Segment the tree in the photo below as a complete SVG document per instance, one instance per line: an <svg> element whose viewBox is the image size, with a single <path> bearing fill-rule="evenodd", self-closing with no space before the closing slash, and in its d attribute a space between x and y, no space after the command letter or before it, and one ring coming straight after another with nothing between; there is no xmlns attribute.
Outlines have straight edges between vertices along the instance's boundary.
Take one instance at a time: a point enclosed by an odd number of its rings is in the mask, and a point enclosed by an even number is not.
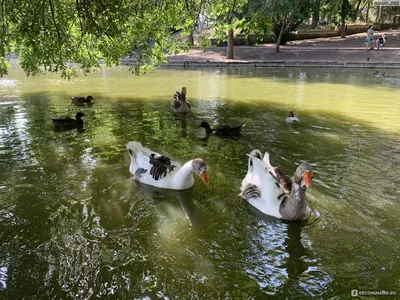
<svg viewBox="0 0 400 300"><path fill-rule="evenodd" d="M234 53L233 49L234 35L235 26L240 19L238 17L243 15L242 12L247 1L248 0L215 0L211 1L207 7L207 12L211 22L214 28L214 33L217 38L223 41L227 41L227 59L234 59Z"/></svg>
<svg viewBox="0 0 400 300"><path fill-rule="evenodd" d="M103 60L106 66L118 65L121 58L132 53L137 58L137 63L132 69L132 73L139 74L166 61L166 53L175 53L186 48L187 44L182 40L170 38L171 33L176 30L182 30L189 33L193 25L193 11L200 11L196 5L187 6L185 0L139 0L135 1L127 0L46 0L16 0L12 1L2 1L0 8L0 75L6 74L9 65L5 58L14 51L18 56L20 65L25 71L27 75L37 75L45 70L53 72L60 71L63 77L69 78L77 73L74 64L88 72L99 67L99 60Z"/></svg>
<svg viewBox="0 0 400 300"><path fill-rule="evenodd" d="M251 2L250 6L254 12L257 11L262 15L271 17L272 19L276 42L275 53L280 52L280 46L282 43L285 32L288 34L298 26L304 19L308 17L314 0L304 0L300 1L296 0L248 0Z"/></svg>
<svg viewBox="0 0 400 300"><path fill-rule="evenodd" d="M315 29L317 27L320 15L321 4L321 0L315 0L314 3L314 5L312 7L312 20L311 29Z"/></svg>
<svg viewBox="0 0 400 300"><path fill-rule="evenodd" d="M252 11L250 7L249 2L246 2L243 7L241 13L236 20L235 25L234 23L235 28L245 34L246 40L246 45L250 46L252 42L257 43L262 40L261 35L265 35L270 31L271 27L271 17L261 14L257 11ZM255 39L251 42L250 38L251 33Z"/></svg>
<svg viewBox="0 0 400 300"><path fill-rule="evenodd" d="M351 4L349 0L327 0L325 8L327 14L331 15L333 20L333 23L338 26L340 25L341 27L341 38L345 38L346 34L346 20L349 19L353 18L354 14L358 13L357 12L352 3Z"/></svg>
<svg viewBox="0 0 400 300"><path fill-rule="evenodd" d="M193 20L191 26L189 26L188 41L191 46L194 46L194 37L195 27L197 26L201 12L205 5L206 4L206 0L185 0L185 8L188 13L192 19Z"/></svg>

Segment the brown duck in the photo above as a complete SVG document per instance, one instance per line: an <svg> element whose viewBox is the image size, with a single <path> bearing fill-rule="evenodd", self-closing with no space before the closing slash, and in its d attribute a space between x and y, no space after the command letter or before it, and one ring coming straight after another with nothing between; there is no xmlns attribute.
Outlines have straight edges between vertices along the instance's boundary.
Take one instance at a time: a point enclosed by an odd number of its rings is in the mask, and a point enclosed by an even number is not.
<svg viewBox="0 0 400 300"><path fill-rule="evenodd" d="M85 98L86 97L70 97L72 103L75 104L82 104L87 103L88 105L93 104L92 100L94 100L94 98L90 95Z"/></svg>

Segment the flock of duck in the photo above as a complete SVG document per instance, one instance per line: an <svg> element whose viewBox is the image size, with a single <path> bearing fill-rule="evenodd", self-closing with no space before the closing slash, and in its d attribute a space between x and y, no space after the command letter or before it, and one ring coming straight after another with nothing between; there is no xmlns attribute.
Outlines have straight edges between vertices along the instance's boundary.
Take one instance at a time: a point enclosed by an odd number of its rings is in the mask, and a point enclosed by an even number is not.
<svg viewBox="0 0 400 300"><path fill-rule="evenodd" d="M271 165L268 151L263 154L256 148L248 154L248 168L247 173L242 182L239 195L251 205L264 214L290 221L298 221L307 219L311 211L307 203L305 195L307 189L311 188L312 178L312 166L307 163L303 163L298 166L292 178L287 177L278 167ZM183 190L190 188L194 185L193 173L198 175L205 184L209 183L207 172L208 167L202 158L195 158L182 165L176 161L145 147L138 141L130 141L126 146L131 159L129 170L134 180L152 186L164 189ZM187 90L183 86L181 92L177 91L173 96L171 108L175 114L185 114L191 112L191 105L186 99ZM199 126L204 128L207 134L232 137L240 133L245 125L234 126L225 125L212 129L207 122L203 122ZM69 128L83 128L82 118L85 114L78 112L75 119L69 118L52 119L54 127ZM81 97L71 97L72 103L87 104L92 103L93 97L89 96L87 98ZM285 121L290 124L296 124L300 120L291 111Z"/></svg>

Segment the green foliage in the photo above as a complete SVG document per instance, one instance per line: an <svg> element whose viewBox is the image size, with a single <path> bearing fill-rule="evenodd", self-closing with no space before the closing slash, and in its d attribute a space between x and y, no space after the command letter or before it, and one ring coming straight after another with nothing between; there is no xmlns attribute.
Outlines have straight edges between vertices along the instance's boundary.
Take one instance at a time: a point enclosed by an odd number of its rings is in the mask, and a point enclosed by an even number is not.
<svg viewBox="0 0 400 300"><path fill-rule="evenodd" d="M271 29L271 24L272 22L270 16L263 15L256 11L254 12L250 12L248 6L247 6L244 13L243 18L235 20L234 25L236 29L246 33L246 37L251 34L256 35L264 35L268 33Z"/></svg>
<svg viewBox="0 0 400 300"><path fill-rule="evenodd" d="M141 0L134 1L128 0L56 0L16 0L2 2L0 17L0 75L5 74L9 65L5 63L5 58L9 52L14 52L18 55L19 63L28 75L36 75L41 73L45 70L52 72L60 71L63 77L68 78L78 73L72 69L81 68L86 74L98 68L100 59L107 66L119 65L121 59L135 50L137 61L134 74L140 74L166 61L166 54L185 49L185 45L182 41L169 37L173 31L180 30L187 32L193 28L194 16L199 9L201 2L192 1L190 7L185 0L153 1ZM72 61L73 67L67 63Z"/></svg>
<svg viewBox="0 0 400 300"><path fill-rule="evenodd" d="M8 69L10 68L10 63L3 58L5 57L1 57L0 60L0 77L2 74L6 74Z"/></svg>
<svg viewBox="0 0 400 300"><path fill-rule="evenodd" d="M354 1L353 3L348 0L327 0L322 8L323 13L330 16L333 24L337 26L341 25L343 22L352 18L355 18L357 14L356 4Z"/></svg>
<svg viewBox="0 0 400 300"><path fill-rule="evenodd" d="M199 46L204 50L202 51L205 51L211 47L211 42L209 38L205 35L201 35L200 37L199 35L198 42Z"/></svg>
<svg viewBox="0 0 400 300"><path fill-rule="evenodd" d="M300 25L302 21L298 19L293 19L295 20L290 20L284 31L280 44L281 45L285 45L291 38L292 32L296 30L296 28ZM273 27L272 30L274 34L274 41L277 42L277 39L279 35L281 29L282 23L275 19L273 23Z"/></svg>
<svg viewBox="0 0 400 300"><path fill-rule="evenodd" d="M214 31L214 37L221 41L227 41L227 32L231 29L235 30L239 28L237 28L238 21L243 19L244 17L246 6L248 2L247 0L212 0L206 8L206 13L210 20L213 25Z"/></svg>
<svg viewBox="0 0 400 300"><path fill-rule="evenodd" d="M285 44L290 38L290 34L309 16L316 0L304 0L300 1L296 0L249 0L249 9L253 14L257 13L265 18L268 17L272 20L272 29L276 39L278 38L283 22L285 25L284 33L282 37L281 44Z"/></svg>

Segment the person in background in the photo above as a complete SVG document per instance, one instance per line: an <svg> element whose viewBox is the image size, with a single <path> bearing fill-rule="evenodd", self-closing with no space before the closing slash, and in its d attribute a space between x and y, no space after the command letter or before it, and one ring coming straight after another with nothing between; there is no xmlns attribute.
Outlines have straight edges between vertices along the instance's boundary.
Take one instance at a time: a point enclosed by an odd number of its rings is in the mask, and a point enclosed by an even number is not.
<svg viewBox="0 0 400 300"><path fill-rule="evenodd" d="M367 32L367 36L365 40L366 47L366 51L370 51L369 50L374 48L375 47L370 48L370 44L375 44L374 35L373 25L370 25L368 28Z"/></svg>
<svg viewBox="0 0 400 300"><path fill-rule="evenodd" d="M382 51L387 41L387 38L385 33L383 33L381 37L376 41L376 48L377 46L376 50L380 50L378 49L382 48Z"/></svg>

